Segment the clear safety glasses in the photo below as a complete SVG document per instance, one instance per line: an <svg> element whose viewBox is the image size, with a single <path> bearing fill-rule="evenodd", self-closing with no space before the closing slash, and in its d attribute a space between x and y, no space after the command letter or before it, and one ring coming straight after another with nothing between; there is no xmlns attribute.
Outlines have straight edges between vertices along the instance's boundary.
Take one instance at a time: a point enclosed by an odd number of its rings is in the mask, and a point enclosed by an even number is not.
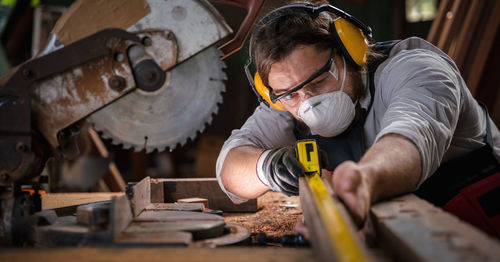
<svg viewBox="0 0 500 262"><path fill-rule="evenodd" d="M332 67L334 60L334 50L331 51L330 57L326 64L320 69L306 80L297 86L281 94L277 95L272 92L270 92L270 97L272 102L274 103L277 101L284 102L286 103L287 98L291 98L293 93L294 93L303 88L311 82L323 74L327 72L329 72ZM337 75L338 73L334 67L335 72L334 75Z"/></svg>

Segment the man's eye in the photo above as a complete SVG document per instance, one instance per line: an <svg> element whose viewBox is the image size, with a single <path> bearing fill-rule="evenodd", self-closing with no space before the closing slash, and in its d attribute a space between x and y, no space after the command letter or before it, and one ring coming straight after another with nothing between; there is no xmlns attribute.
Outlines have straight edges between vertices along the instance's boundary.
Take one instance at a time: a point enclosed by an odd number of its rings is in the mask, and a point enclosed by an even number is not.
<svg viewBox="0 0 500 262"><path fill-rule="evenodd" d="M293 99L298 95L294 92L292 93L291 93L283 97L283 98L287 100L291 100Z"/></svg>

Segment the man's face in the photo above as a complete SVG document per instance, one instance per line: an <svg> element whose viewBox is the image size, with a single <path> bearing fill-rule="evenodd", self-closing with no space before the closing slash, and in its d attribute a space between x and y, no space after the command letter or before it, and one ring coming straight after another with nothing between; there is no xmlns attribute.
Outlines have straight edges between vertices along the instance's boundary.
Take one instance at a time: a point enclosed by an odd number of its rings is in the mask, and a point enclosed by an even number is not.
<svg viewBox="0 0 500 262"><path fill-rule="evenodd" d="M275 63L271 66L268 78L269 85L272 89L274 94L279 96L303 83L325 66L331 57L332 50L318 50L314 45L302 45L294 49L291 54L281 61ZM343 62L340 56L335 55L332 67L312 80L302 88L279 100L287 111L289 111L296 119L300 120L297 115L298 109L302 102L313 96L335 91L340 90L342 81L344 67ZM347 73L344 87L344 91L354 100L353 91L349 79L349 74ZM338 70L337 77L335 77L333 66Z"/></svg>

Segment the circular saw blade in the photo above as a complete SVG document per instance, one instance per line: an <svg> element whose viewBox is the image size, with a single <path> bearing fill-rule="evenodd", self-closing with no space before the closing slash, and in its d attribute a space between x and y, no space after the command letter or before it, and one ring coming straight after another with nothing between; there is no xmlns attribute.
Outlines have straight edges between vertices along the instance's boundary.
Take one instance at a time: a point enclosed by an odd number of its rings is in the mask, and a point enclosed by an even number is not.
<svg viewBox="0 0 500 262"><path fill-rule="evenodd" d="M167 148L173 150L179 144L184 145L188 138L194 139L198 131L202 132L206 124L211 122L213 114L217 113L218 103L222 103L222 94L225 90L224 82L227 78L223 70L225 63L220 60L221 52L215 47L210 47L190 58L167 72L167 80L163 87L156 91L150 93L137 89L90 115L87 119L94 124L95 129L102 132L103 138L111 138L113 144L122 144L125 149L134 148L137 152L144 149L149 153L156 149L161 152Z"/></svg>

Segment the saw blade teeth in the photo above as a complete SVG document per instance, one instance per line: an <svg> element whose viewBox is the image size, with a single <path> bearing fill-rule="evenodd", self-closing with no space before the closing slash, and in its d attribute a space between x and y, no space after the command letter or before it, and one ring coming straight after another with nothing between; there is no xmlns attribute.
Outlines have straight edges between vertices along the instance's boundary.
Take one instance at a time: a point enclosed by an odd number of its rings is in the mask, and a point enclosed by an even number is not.
<svg viewBox="0 0 500 262"><path fill-rule="evenodd" d="M99 134L99 136L105 139L111 139L112 137L105 131L100 128L94 124L93 127L95 131Z"/></svg>
<svg viewBox="0 0 500 262"><path fill-rule="evenodd" d="M111 139L111 137L107 134L103 132L100 132L100 136L105 139Z"/></svg>
<svg viewBox="0 0 500 262"><path fill-rule="evenodd" d="M221 96L219 96L216 101L217 104L222 104L223 100L223 97ZM218 112L218 105L217 108L215 111L216 112Z"/></svg>
<svg viewBox="0 0 500 262"><path fill-rule="evenodd" d="M213 119L212 114L213 116L213 112L208 118L206 121L206 123L202 128L200 131L201 132L203 132L205 130L206 126L206 124L207 124L211 124L211 123Z"/></svg>
<svg viewBox="0 0 500 262"><path fill-rule="evenodd" d="M189 139L192 141L194 141L196 137L198 134L198 132L195 132L189 136Z"/></svg>
<svg viewBox="0 0 500 262"><path fill-rule="evenodd" d="M198 133L204 132L208 124L211 124L219 109L218 105L223 102L222 94L226 91L225 82L227 75L222 69L227 67L224 62L218 59L222 53L216 47L212 46L171 69L170 74L170 86L167 90L154 96L146 96L139 92L133 91L105 107L97 111L89 117L97 130L101 132L101 137L109 139L115 145L120 144L125 150L134 147L134 151L138 152L144 149L148 154L157 150L161 152L167 149L171 152L177 148L186 144L188 140L194 141ZM163 115L153 113L145 114L153 103L166 102L182 102L186 99L194 104L199 105L206 103L205 107L195 107L199 115L196 116L196 124L192 124L193 116L188 112L167 117ZM155 133L163 134L152 136L148 141L138 140L138 136L143 136L143 126L154 126ZM198 92L191 92L192 89L183 89L187 92L181 92L179 88L187 86L197 88ZM156 112L163 112L161 108L154 108ZM170 90L177 90L172 97ZM179 131L184 135L178 137ZM211 65L208 67L199 65ZM170 110L164 110L167 114ZM184 125L181 123L190 123ZM210 98L209 102L206 97Z"/></svg>
<svg viewBox="0 0 500 262"><path fill-rule="evenodd" d="M169 151L169 152L173 152L176 148L177 144L173 144L175 145L167 145L167 147Z"/></svg>
<svg viewBox="0 0 500 262"><path fill-rule="evenodd" d="M111 143L114 145L118 145L122 144L122 148L123 146L125 149L125 145L121 142L111 138ZM127 148L126 149L130 148L130 146Z"/></svg>

